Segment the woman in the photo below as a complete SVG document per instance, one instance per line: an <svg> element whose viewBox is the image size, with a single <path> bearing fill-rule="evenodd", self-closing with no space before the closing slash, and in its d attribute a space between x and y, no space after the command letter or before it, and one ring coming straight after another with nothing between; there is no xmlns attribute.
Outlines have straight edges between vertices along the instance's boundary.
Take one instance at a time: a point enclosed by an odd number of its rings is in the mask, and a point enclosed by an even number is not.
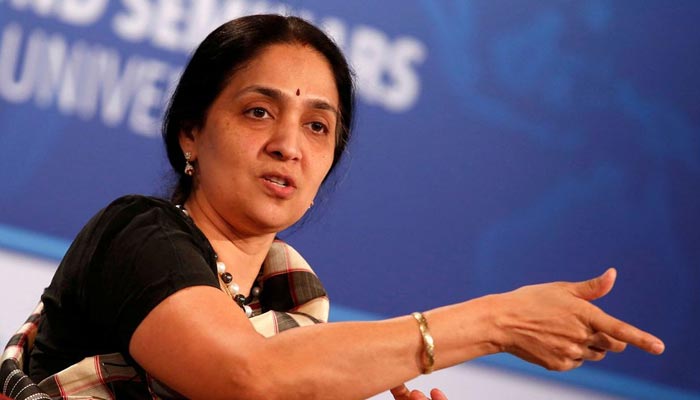
<svg viewBox="0 0 700 400"><path fill-rule="evenodd" d="M390 389L397 399L422 399L424 394L410 391L401 384L415 376L503 350L549 369L568 370L587 360L601 360L608 351L623 351L627 342L658 355L664 350L662 341L606 314L588 302L605 294L614 286L615 270L587 282L540 284L386 321L320 324L327 316L326 294L311 270L291 248L275 240L276 234L298 221L311 206L322 183L340 160L349 137L353 113L353 84L347 64L337 47L322 32L297 17L248 16L223 25L207 37L194 54L179 83L164 122L164 137L170 161L180 178L171 203L134 195L117 200L93 218L77 237L42 298L45 307L31 359L31 375L46 390L64 396L82 391L91 380L118 397L152 396L221 399L362 398ZM434 399L446 398L436 389L431 394ZM93 371L90 379L85 378L87 364Z"/></svg>

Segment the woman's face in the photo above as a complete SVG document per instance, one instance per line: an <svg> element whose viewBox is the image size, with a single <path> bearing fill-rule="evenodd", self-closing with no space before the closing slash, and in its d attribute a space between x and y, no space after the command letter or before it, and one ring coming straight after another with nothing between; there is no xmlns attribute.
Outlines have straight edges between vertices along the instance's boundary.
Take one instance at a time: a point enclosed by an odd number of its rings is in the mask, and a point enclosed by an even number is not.
<svg viewBox="0 0 700 400"><path fill-rule="evenodd" d="M201 128L181 134L180 141L184 152L190 151L196 163L195 186L193 194L198 202L204 201L222 218L240 233L255 234L278 232L295 223L310 206L332 163L335 144L335 131L338 120L338 95L333 75L327 60L312 47L296 44L276 44L266 48L243 68L237 71L213 103Z"/></svg>

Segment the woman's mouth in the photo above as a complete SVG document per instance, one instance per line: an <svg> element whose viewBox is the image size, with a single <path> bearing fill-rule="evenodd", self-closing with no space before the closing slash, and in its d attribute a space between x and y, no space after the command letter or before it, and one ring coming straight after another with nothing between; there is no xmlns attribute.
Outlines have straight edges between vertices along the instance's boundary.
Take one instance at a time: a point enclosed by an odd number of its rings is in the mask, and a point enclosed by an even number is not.
<svg viewBox="0 0 700 400"><path fill-rule="evenodd" d="M286 179L279 177L270 176L266 176L262 179L266 179L265 180L281 187L285 187L289 186L288 182Z"/></svg>
<svg viewBox="0 0 700 400"><path fill-rule="evenodd" d="M271 175L273 174L266 174L261 177L262 181L267 189L268 193L278 198L285 199L290 198L296 190L296 186L294 180L290 177L279 174Z"/></svg>

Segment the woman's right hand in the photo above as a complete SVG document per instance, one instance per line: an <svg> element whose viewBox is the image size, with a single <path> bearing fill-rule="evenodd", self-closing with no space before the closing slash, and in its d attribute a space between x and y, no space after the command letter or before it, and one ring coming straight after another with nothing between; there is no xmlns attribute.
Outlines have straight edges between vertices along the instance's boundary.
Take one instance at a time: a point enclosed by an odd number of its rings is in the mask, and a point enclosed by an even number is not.
<svg viewBox="0 0 700 400"><path fill-rule="evenodd" d="M525 360L542 366L550 370L563 371L578 367L586 360L597 361L602 359L608 351L619 352L625 349L627 344L631 344L653 354L661 354L664 350L664 343L654 336L607 314L590 302L609 293L613 286L616 278L616 270L612 268L599 277L584 282L557 282L523 287L511 292L493 296L493 316L497 329L496 340L501 350L515 355Z"/></svg>

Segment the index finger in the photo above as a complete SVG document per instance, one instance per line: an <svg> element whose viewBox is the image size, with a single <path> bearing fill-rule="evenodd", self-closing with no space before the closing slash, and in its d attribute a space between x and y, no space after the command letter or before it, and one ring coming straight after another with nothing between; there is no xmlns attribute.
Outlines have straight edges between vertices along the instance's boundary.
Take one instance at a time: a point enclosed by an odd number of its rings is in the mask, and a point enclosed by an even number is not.
<svg viewBox="0 0 700 400"><path fill-rule="evenodd" d="M591 320L591 327L596 331L605 333L618 340L628 343L652 354L658 355L664 352L665 346L661 340L653 335L625 322L611 316L601 311L599 311Z"/></svg>

